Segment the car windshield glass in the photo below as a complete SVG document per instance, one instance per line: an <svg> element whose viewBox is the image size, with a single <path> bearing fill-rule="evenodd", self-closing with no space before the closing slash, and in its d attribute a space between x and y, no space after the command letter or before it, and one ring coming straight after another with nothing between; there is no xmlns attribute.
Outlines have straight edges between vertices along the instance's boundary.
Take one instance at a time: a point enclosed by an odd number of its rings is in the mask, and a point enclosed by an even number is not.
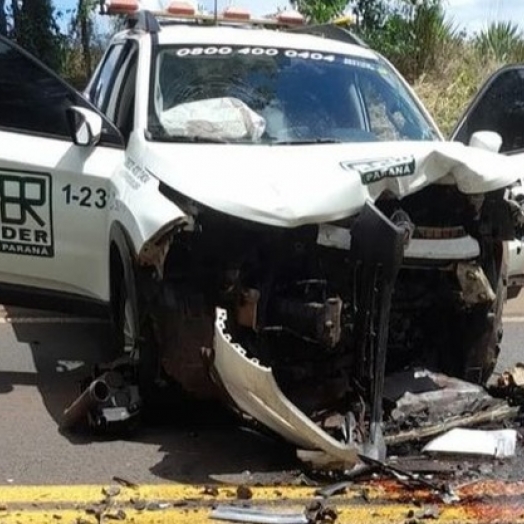
<svg viewBox="0 0 524 524"><path fill-rule="evenodd" d="M218 143L287 144L413 140L435 140L439 135L423 114L396 74L385 61L352 56L290 49L253 47L211 46L174 47L161 47L156 60L149 114L148 136L151 140Z"/></svg>

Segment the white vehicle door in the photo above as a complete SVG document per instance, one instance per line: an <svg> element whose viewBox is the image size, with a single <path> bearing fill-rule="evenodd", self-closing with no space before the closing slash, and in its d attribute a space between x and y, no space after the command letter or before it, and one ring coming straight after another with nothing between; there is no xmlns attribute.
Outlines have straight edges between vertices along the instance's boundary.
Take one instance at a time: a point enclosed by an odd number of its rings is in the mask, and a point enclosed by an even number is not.
<svg viewBox="0 0 524 524"><path fill-rule="evenodd" d="M456 140L468 145L473 134L479 131L494 131L502 137L502 144L500 152L504 154L522 156L522 176L520 187L515 187L514 192L524 200L524 65L511 65L498 70L482 87L465 112L452 134L452 140ZM508 242L508 299L516 295L524 284L524 243L520 240Z"/></svg>
<svg viewBox="0 0 524 524"><path fill-rule="evenodd" d="M7 289L13 286L60 293L105 301L109 300L108 271L108 219L112 196L111 177L124 161L124 146L120 133L102 114L103 126L100 142L95 146L76 146L71 137L67 110L74 105L98 113L94 106L52 72L12 42L0 37L0 284Z"/></svg>

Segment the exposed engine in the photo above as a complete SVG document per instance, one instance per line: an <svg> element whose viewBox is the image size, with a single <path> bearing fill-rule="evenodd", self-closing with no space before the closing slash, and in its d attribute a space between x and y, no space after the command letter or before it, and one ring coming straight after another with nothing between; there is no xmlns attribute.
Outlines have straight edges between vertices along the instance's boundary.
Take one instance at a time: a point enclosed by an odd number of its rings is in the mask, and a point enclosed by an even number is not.
<svg viewBox="0 0 524 524"><path fill-rule="evenodd" d="M352 412L360 422L369 425L382 420L382 374L416 364L482 382L489 376L495 361L499 334L497 319L503 256L502 241L512 234L511 218L502 192L476 197L464 196L454 186L434 185L402 200L384 197L357 216L338 223L306 226L295 229L269 227L227 216L198 205L193 229L175 234L165 262L162 283L152 304L164 371L191 392L205 397L214 391L201 357L213 347L213 324L217 307L227 310L227 329L233 340L262 365L271 368L281 390L300 410L333 434L341 433L337 417ZM431 256L410 255L410 246L418 240L445 241L434 245L455 246L455 252L437 251Z"/></svg>

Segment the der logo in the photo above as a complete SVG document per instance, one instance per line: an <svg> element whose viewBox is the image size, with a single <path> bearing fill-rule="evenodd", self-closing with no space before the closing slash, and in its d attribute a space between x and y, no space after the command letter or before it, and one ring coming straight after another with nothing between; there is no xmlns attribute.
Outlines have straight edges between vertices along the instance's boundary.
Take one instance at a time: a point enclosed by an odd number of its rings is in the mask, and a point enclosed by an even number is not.
<svg viewBox="0 0 524 524"><path fill-rule="evenodd" d="M45 257L54 257L54 243L52 226L51 185L52 181L50 175L36 175L4 173L0 173L0 252Z"/></svg>

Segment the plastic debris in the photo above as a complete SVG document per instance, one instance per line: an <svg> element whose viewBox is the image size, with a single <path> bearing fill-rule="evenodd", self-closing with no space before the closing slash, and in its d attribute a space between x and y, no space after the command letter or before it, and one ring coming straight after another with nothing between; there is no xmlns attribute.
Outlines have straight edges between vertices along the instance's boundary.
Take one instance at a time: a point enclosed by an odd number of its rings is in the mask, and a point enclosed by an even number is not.
<svg viewBox="0 0 524 524"><path fill-rule="evenodd" d="M456 428L436 438L427 444L422 450L427 453L461 454L470 455L480 455L491 456L497 458L506 458L514 456L516 451L517 431L513 429L495 430L476 430L472 429Z"/></svg>

